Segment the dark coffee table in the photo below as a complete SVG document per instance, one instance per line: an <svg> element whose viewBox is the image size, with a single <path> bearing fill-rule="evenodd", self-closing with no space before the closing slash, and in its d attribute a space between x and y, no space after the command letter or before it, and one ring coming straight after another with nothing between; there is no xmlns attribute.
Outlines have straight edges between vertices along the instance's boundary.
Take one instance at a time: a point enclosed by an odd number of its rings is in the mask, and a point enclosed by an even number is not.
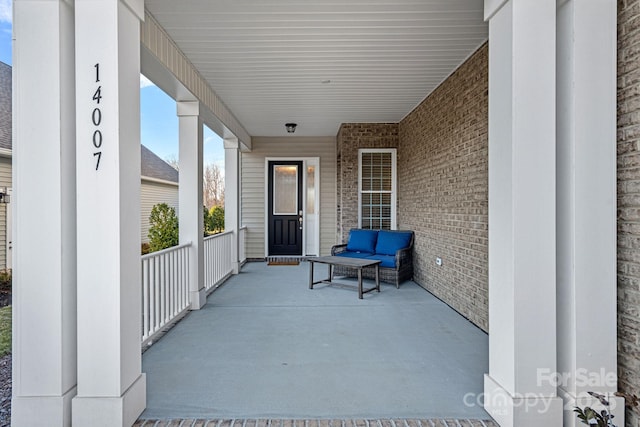
<svg viewBox="0 0 640 427"><path fill-rule="evenodd" d="M313 289L313 285L323 283L331 285L339 283L332 282L333 272L333 266L342 266L357 269L358 285L358 295L359 299L363 299L363 294L376 290L380 293L379 268L380 260L376 260L355 258L332 256L325 256L321 257L311 257L306 259L310 263L309 284L309 289ZM376 286L368 289L363 290L362 277L362 269L369 267L375 268L375 280ZM328 264L328 279L316 281L313 280L314 263ZM342 283L338 284L342 286L349 286Z"/></svg>

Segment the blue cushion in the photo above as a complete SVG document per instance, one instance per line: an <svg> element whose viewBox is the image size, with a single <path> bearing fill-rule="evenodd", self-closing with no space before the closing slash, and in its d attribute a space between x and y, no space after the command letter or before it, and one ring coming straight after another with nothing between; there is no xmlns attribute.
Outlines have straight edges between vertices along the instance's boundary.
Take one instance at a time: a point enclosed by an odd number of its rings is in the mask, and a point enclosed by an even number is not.
<svg viewBox="0 0 640 427"><path fill-rule="evenodd" d="M380 267L393 268L395 268L395 256L393 255L386 255L374 254L376 255L371 255L365 258L368 259L382 260L381 261Z"/></svg>
<svg viewBox="0 0 640 427"><path fill-rule="evenodd" d="M375 249L375 254L390 255L395 255L396 251L405 248L409 247L412 235L411 232L393 232L381 230L378 235L377 243Z"/></svg>
<svg viewBox="0 0 640 427"><path fill-rule="evenodd" d="M371 253L365 252L351 252L348 251L337 254L336 255L336 256L345 257L355 258L359 258L363 259L368 257L372 255Z"/></svg>
<svg viewBox="0 0 640 427"><path fill-rule="evenodd" d="M347 250L353 252L366 252L371 254L375 253L376 241L377 241L378 231L376 230L351 230L350 232L349 239L347 245Z"/></svg>

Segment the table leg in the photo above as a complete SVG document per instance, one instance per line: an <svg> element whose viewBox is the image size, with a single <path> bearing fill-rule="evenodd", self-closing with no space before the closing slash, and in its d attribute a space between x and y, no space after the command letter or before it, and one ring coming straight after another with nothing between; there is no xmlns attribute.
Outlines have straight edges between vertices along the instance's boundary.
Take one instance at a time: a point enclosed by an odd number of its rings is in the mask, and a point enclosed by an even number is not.
<svg viewBox="0 0 640 427"><path fill-rule="evenodd" d="M377 292L380 292L380 288L379 273L379 264L376 264L375 267L375 279Z"/></svg>
<svg viewBox="0 0 640 427"><path fill-rule="evenodd" d="M328 264L329 271L328 282L332 282L333 274L333 266L332 264Z"/></svg>
<svg viewBox="0 0 640 427"><path fill-rule="evenodd" d="M358 268L358 291L359 299L363 299L363 294L362 275L362 268Z"/></svg>
<svg viewBox="0 0 640 427"><path fill-rule="evenodd" d="M310 268L309 271L310 271L309 276L309 289L313 289L313 277L314 263L313 261L309 261Z"/></svg>

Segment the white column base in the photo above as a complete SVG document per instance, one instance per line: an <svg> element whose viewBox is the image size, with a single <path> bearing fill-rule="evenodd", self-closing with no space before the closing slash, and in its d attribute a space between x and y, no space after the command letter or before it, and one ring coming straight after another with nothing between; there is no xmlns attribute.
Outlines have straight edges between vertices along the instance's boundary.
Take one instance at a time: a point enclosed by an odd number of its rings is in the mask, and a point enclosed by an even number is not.
<svg viewBox="0 0 640 427"><path fill-rule="evenodd" d="M234 275L235 275L239 274L241 266L241 263L239 262L233 262L232 273Z"/></svg>
<svg viewBox="0 0 640 427"><path fill-rule="evenodd" d="M62 396L47 396L25 397L18 396L12 398L11 419L13 426L49 426L53 423L66 427L71 426L71 413L72 399L77 395L77 387L74 387Z"/></svg>
<svg viewBox="0 0 640 427"><path fill-rule="evenodd" d="M190 306L190 310L198 310L204 306L206 302L206 288L202 288L197 291L190 291L190 300L191 304Z"/></svg>
<svg viewBox="0 0 640 427"><path fill-rule="evenodd" d="M146 406L146 376L143 372L122 396L118 397L77 397L73 400L72 415L73 426L93 426L98 427L102 426L106 427L113 426L131 426L137 419L144 410Z"/></svg>
<svg viewBox="0 0 640 427"><path fill-rule="evenodd" d="M598 411L605 409L597 399L587 394L581 395L578 398L576 395L558 387L558 393L564 404L564 427L578 427L584 425L579 421L575 412L572 412L576 406L584 409L588 406ZM605 395L610 404L610 410L614 417L613 420L614 424L621 427L625 425L625 402L624 398L613 395L613 393L600 393Z"/></svg>
<svg viewBox="0 0 640 427"><path fill-rule="evenodd" d="M520 395L513 396L490 376L485 373L484 390L484 408L495 421L502 427L528 427L551 426L563 426L563 402L561 398L527 393Z"/></svg>

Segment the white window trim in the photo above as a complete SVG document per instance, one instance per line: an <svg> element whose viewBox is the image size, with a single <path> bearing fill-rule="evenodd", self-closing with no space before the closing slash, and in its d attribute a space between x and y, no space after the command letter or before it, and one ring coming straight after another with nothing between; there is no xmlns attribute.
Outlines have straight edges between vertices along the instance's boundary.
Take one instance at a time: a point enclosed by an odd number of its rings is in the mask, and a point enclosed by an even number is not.
<svg viewBox="0 0 640 427"><path fill-rule="evenodd" d="M396 167L397 163L397 149L393 148L367 148L358 150L358 227L362 228L362 153L391 153L392 157L392 172L391 207L391 229L396 231L397 227L397 171Z"/></svg>

